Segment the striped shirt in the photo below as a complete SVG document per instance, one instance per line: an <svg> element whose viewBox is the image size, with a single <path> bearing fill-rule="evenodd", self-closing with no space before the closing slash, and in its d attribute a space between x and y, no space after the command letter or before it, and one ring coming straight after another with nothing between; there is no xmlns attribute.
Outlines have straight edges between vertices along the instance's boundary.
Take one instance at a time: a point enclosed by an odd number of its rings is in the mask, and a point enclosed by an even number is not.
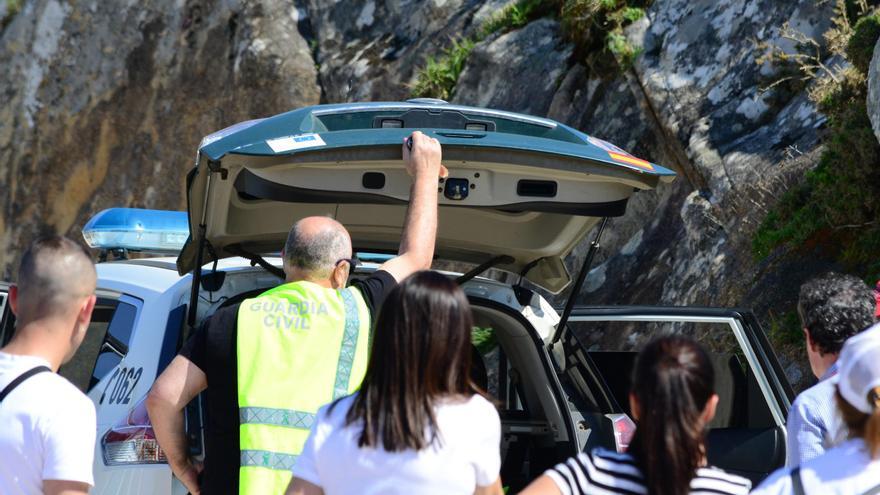
<svg viewBox="0 0 880 495"><path fill-rule="evenodd" d="M563 495L594 494L615 494L640 495L649 493L642 474L633 457L628 454L620 454L599 448L588 454L582 453L548 470L545 474L553 480ZM690 486L690 495L747 495L751 487L751 482L747 479L727 473L715 467L698 468Z"/></svg>

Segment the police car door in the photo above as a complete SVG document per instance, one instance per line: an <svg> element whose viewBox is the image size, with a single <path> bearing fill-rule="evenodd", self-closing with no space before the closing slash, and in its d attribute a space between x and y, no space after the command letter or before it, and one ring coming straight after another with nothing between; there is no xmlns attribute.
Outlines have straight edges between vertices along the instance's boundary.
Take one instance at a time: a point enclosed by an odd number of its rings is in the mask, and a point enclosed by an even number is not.
<svg viewBox="0 0 880 495"><path fill-rule="evenodd" d="M716 416L710 425L708 452L709 462L730 472L748 477L756 484L785 462L785 422L793 394L774 353L753 315L745 311L703 308L638 307L575 307L555 352L564 356L560 364L563 387L573 394L584 419L578 426L580 430L591 430L597 434L582 435L580 448L590 448L599 444L612 448L623 445L635 429L628 417L630 413L628 397L631 373L636 353L651 339L666 333L684 334L696 339L709 351L716 373L716 390L720 399Z"/></svg>

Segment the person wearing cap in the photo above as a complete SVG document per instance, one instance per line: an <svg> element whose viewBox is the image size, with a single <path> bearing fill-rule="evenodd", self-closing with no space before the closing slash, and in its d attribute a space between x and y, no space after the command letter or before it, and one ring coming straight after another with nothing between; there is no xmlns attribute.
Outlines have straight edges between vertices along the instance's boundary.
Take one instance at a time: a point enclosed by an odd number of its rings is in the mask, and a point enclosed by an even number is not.
<svg viewBox="0 0 880 495"><path fill-rule="evenodd" d="M837 373L838 367L836 363L840 351L845 341L873 323L874 302L870 288L857 277L831 272L810 280L801 286L797 307L806 341L806 350L811 369L820 382L802 392L793 403L787 421L787 450L786 467L793 467L820 455L845 437L836 410L834 399L834 387L828 380Z"/></svg>
<svg viewBox="0 0 880 495"><path fill-rule="evenodd" d="M752 495L791 494L799 495L820 494L836 494L859 495L880 492L880 324L876 324L865 331L851 338L844 344L838 363L839 373L828 381L834 386L837 411L849 432L848 440L798 467L778 469L754 491Z"/></svg>

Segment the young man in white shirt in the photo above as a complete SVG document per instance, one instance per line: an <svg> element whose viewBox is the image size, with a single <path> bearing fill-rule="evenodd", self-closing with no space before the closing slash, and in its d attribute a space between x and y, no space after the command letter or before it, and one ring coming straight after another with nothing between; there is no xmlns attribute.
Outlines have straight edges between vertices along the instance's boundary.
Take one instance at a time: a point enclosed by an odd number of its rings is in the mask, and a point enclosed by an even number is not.
<svg viewBox="0 0 880 495"><path fill-rule="evenodd" d="M7 495L86 495L93 482L92 468L95 442L96 418L93 403L70 382L55 373L62 364L69 361L84 339L95 303L96 272L88 253L78 244L62 236L52 236L36 240L24 254L19 268L17 285L10 288L9 303L17 318L16 332L8 345L0 349L0 475L0 493Z"/></svg>

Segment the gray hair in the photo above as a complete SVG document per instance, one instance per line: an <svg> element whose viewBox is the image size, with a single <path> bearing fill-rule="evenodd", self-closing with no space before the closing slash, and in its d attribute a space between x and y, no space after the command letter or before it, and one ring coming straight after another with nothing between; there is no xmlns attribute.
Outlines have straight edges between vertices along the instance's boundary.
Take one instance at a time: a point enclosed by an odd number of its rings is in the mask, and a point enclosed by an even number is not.
<svg viewBox="0 0 880 495"><path fill-rule="evenodd" d="M286 241L284 253L285 259L289 266L299 268L313 277L322 278L329 277L337 261L350 256L350 247L347 234L344 229L331 224L315 233L304 233L298 221L290 231Z"/></svg>

